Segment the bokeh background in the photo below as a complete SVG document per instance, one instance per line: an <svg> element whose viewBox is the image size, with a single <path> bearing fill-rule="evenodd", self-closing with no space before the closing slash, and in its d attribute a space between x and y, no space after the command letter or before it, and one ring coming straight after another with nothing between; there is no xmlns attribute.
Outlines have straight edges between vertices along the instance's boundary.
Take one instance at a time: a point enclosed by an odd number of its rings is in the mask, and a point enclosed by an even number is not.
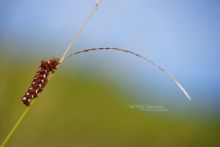
<svg viewBox="0 0 220 147"><path fill-rule="evenodd" d="M220 132L219 102L220 94L219 90L220 82L219 57L220 51L219 47L220 37L220 2L216 0L118 0L105 0L100 8L81 35L72 50L97 47L113 47L128 48L154 60L175 75L188 91L192 97L192 102L188 101L171 81L154 67L146 62L132 56L122 53L105 51L76 56L68 59L55 74L7 145L12 146L76 146L80 147L115 146L124 146L128 147L139 146L153 146L157 147L172 146L220 146L219 136ZM21 103L21 99L32 79L41 60L54 57L59 57L78 30L94 4L95 0L36 0L0 0L0 110L0 140L1 142L25 108ZM155 110L151 107L161 107Z"/></svg>

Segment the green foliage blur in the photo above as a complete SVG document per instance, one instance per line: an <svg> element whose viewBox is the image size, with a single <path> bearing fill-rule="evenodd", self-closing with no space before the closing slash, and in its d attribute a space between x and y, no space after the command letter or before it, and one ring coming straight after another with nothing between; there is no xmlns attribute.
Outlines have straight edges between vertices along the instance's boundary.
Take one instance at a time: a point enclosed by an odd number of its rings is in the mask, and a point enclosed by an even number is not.
<svg viewBox="0 0 220 147"><path fill-rule="evenodd" d="M61 67L52 78L44 90L37 99L30 111L16 131L9 142L6 146L11 147L58 147L62 146L69 147L140 147L148 146L159 147L187 147L185 146L215 147L220 146L219 136L220 134L219 120L215 120L211 118L193 117L190 115L181 116L170 112L148 112L130 108L127 104L135 103L135 95L129 95L124 91L119 90L117 86L106 80L99 79L98 77L93 77L75 70L66 69ZM8 58L7 56L1 56L0 63L0 143L2 141L26 107L21 103L21 98L26 91L36 71L38 64L37 62L32 62L26 63L18 61L19 59Z"/></svg>

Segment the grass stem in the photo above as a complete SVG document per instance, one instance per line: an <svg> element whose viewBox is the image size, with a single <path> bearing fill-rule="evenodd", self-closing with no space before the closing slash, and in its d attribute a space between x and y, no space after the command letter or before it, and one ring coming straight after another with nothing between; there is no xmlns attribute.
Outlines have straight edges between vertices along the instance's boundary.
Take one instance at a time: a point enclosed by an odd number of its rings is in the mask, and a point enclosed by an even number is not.
<svg viewBox="0 0 220 147"><path fill-rule="evenodd" d="M101 4L101 0L99 0L95 5L92 10L87 17L83 23L79 31L73 38L69 45L67 47L63 54L60 58L60 64L65 60L66 56L70 49L75 43L78 38L91 18L93 16L100 5ZM30 105L31 106L26 107L26 108L17 121L8 134L0 146L0 147L4 147L10 139L15 132L18 127L21 123L24 118L30 110L35 101L35 99L33 99ZM48 79L49 80L52 76L54 74L51 74Z"/></svg>
<svg viewBox="0 0 220 147"><path fill-rule="evenodd" d="M32 104L33 106L34 101L34 99L29 107L26 107L26 108L19 118L15 124L6 137L3 141L1 145L0 146L0 147L4 147L14 133L17 128L20 124L26 115L29 111L31 107Z"/></svg>

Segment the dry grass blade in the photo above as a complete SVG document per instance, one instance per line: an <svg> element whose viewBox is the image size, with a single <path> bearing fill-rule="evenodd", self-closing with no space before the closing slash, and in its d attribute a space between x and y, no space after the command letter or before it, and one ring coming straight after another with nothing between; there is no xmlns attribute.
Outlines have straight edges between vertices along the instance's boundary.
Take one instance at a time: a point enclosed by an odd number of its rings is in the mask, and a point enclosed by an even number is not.
<svg viewBox="0 0 220 147"><path fill-rule="evenodd" d="M152 60L139 54L132 51L126 49L116 48L110 48L106 47L108 48L94 48L86 49L78 51L68 53L65 57L66 58L67 58L74 55L85 53L93 51L104 50L110 50L123 52L131 54L136 56L140 58L145 60L150 63L154 66L156 67L167 76L175 83L185 96L187 99L191 101L192 100L189 94L188 93L175 77L169 72L165 69L160 66L160 65L156 63Z"/></svg>
<svg viewBox="0 0 220 147"><path fill-rule="evenodd" d="M60 63L62 63L65 59L65 58L69 51L76 41L87 24L92 17L95 13L97 9L98 9L102 2L102 0L97 0L95 5L92 10L87 17L83 23L79 31L74 37L69 44L63 54L60 58Z"/></svg>

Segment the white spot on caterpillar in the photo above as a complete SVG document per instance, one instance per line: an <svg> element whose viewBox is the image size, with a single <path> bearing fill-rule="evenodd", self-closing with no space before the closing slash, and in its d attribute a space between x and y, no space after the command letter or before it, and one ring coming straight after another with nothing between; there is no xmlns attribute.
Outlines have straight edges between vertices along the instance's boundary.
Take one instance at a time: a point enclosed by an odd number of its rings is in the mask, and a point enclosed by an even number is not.
<svg viewBox="0 0 220 147"><path fill-rule="evenodd" d="M26 100L26 97L23 97L22 100Z"/></svg>

